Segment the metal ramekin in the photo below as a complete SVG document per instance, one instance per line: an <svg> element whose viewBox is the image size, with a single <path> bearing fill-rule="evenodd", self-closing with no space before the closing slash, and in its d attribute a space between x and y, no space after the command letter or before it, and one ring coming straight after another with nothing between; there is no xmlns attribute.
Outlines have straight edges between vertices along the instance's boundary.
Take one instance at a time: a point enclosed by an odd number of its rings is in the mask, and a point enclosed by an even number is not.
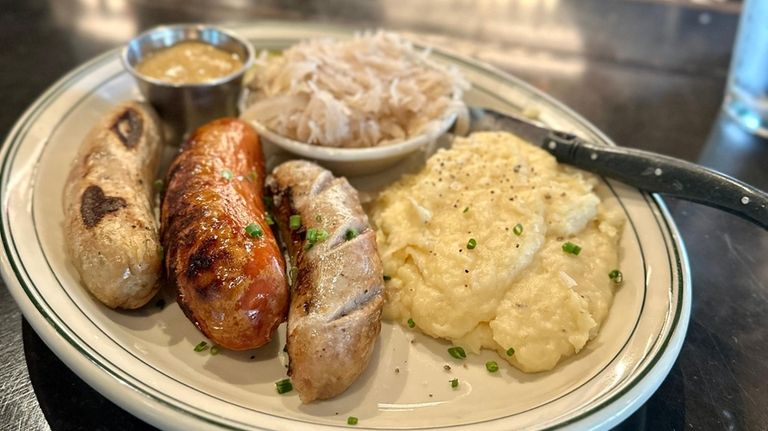
<svg viewBox="0 0 768 431"><path fill-rule="evenodd" d="M238 104L245 72L250 68L254 59L253 47L247 41L230 32L214 26L198 24L181 24L155 27L141 34L130 41L122 51L122 60L125 68L135 79L143 96L156 109L166 128L166 135L176 145L190 132L205 123L216 118L238 115ZM143 75L136 70L135 66L150 53L168 47L183 41L200 41L239 55L243 62L243 66L231 74L204 83L186 84L170 83Z"/></svg>

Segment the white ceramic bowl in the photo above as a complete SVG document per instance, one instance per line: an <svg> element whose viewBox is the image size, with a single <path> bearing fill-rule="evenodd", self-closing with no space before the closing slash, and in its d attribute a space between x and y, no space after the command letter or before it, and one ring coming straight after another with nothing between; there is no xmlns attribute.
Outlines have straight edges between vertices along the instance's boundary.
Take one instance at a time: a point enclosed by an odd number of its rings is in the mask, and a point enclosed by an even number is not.
<svg viewBox="0 0 768 431"><path fill-rule="evenodd" d="M288 138L269 129L258 121L249 120L264 141L275 145L288 152L306 159L312 160L329 169L338 175L351 176L367 175L379 172L392 166L417 151L431 149L433 145L462 115L462 109L457 107L448 111L445 116L424 132L401 142L383 146L359 148L345 148L329 147L310 144Z"/></svg>
<svg viewBox="0 0 768 431"><path fill-rule="evenodd" d="M442 136L455 124L454 134L467 134L469 119L467 107L463 101L463 91L457 89L451 97L452 101L443 117L429 124L424 132L403 141L388 145L359 148L344 148L315 145L289 138L276 132L254 119L244 118L252 124L264 142L274 145L287 152L305 159L311 160L329 169L338 175L357 176L377 173L391 167L421 149L430 153L438 139ZM247 88L240 97L240 113L246 112L251 94Z"/></svg>
<svg viewBox="0 0 768 431"><path fill-rule="evenodd" d="M306 159L314 161L333 171L336 175L352 176L365 175L379 172L394 165L416 151L429 148L455 123L458 113L453 109L430 130L406 140L389 145L375 147L355 148L343 148L329 147L309 144L287 138L269 129L259 122L251 120L251 124L255 127L262 139L277 146L286 151Z"/></svg>

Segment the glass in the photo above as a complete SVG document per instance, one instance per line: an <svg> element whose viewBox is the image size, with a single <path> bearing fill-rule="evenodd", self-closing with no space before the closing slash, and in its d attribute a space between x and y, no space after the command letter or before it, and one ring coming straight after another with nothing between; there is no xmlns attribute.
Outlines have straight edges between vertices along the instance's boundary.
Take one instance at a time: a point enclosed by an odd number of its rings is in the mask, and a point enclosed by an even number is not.
<svg viewBox="0 0 768 431"><path fill-rule="evenodd" d="M746 0L743 6L735 47L733 54L724 102L724 110L741 125L753 133L768 138L768 0Z"/></svg>

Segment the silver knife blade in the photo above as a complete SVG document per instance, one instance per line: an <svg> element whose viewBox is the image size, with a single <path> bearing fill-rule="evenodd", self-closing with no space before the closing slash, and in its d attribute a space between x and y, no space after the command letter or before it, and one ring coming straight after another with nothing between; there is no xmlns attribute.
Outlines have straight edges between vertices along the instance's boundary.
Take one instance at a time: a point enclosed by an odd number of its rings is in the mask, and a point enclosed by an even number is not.
<svg viewBox="0 0 768 431"><path fill-rule="evenodd" d="M543 124L511 115L498 112L490 109L477 107L469 107L469 123L468 132L471 133L479 131L508 131L531 143L542 146L553 131L545 127Z"/></svg>

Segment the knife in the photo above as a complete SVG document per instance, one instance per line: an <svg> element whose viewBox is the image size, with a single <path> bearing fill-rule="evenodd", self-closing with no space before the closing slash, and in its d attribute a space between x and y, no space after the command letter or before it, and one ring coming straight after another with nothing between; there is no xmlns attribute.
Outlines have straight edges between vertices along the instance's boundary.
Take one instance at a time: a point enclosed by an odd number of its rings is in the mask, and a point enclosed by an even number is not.
<svg viewBox="0 0 768 431"><path fill-rule="evenodd" d="M484 108L470 107L468 131L508 131L548 151L559 161L605 177L615 179L648 192L660 193L717 208L739 216L768 230L768 195L759 189L717 171L679 159L651 152L629 148L594 144L572 134L554 130L526 119Z"/></svg>

